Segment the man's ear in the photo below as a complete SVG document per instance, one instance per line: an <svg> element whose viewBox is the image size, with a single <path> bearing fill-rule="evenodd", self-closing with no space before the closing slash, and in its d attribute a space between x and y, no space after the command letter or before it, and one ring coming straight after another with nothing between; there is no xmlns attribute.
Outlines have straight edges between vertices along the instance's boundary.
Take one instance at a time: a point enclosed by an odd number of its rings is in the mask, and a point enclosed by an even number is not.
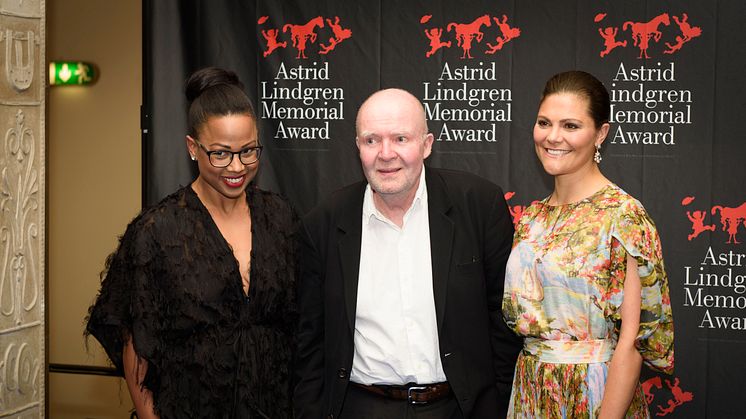
<svg viewBox="0 0 746 419"><path fill-rule="evenodd" d="M423 140L425 149L424 152L423 159L426 159L431 154L432 150L432 146L434 142L434 135L431 133L427 133Z"/></svg>

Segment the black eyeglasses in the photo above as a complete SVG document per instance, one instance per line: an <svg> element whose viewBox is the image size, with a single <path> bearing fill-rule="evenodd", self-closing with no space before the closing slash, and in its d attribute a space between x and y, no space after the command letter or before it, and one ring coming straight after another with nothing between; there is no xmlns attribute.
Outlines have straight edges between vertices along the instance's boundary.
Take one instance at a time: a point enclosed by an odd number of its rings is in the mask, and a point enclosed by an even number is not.
<svg viewBox="0 0 746 419"><path fill-rule="evenodd" d="M235 155L237 155L242 164L247 165L255 163L259 160L263 146L247 147L237 152L233 152L229 150L209 150L198 141L194 139L194 141L207 155L211 165L217 168L223 168L229 166L232 162Z"/></svg>

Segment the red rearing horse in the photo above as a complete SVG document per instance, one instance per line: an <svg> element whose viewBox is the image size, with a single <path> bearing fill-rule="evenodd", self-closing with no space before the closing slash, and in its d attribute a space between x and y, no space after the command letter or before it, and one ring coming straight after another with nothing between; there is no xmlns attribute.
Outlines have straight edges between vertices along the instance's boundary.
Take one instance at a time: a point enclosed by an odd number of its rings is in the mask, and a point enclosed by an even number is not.
<svg viewBox="0 0 746 419"><path fill-rule="evenodd" d="M628 21L623 24L623 30L627 30L631 25L632 31L632 37L634 46L638 46L640 50L640 56L637 58L651 58L647 55L647 51L650 37L654 38L655 42L659 41L662 35L662 33L657 29L660 24L667 26L670 24L669 16L666 12L646 22L636 22Z"/></svg>
<svg viewBox="0 0 746 419"><path fill-rule="evenodd" d="M449 33L454 27L458 46L462 47L464 53L461 58L472 58L470 54L471 44L472 39L476 38L477 43L482 41L484 34L480 31L480 27L483 25L488 27L491 26L489 15L486 14L479 17L472 22L467 24L456 23L454 22L448 24L447 29Z"/></svg>
<svg viewBox="0 0 746 419"><path fill-rule="evenodd" d="M317 27L324 27L323 17L317 16L304 25L285 24L283 27L283 32L287 32L289 28L291 32L292 45L297 48L298 52L297 58L308 58L305 56L306 40L309 39L311 43L315 42L317 36L314 30Z"/></svg>

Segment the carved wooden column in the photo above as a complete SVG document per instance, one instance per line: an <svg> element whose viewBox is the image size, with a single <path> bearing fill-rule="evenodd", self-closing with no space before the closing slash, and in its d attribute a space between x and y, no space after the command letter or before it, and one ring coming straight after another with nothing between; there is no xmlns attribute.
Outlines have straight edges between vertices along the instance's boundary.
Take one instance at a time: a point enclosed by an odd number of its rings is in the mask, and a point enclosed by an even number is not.
<svg viewBox="0 0 746 419"><path fill-rule="evenodd" d="M45 195L45 6L44 0L0 0L0 417L33 418L44 417L45 381Z"/></svg>

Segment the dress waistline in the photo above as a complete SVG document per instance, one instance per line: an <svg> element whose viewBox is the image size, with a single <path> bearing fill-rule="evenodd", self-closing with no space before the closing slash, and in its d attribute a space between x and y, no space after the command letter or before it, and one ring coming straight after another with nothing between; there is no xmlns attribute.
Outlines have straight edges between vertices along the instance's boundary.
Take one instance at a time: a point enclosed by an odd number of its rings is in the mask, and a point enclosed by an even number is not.
<svg viewBox="0 0 746 419"><path fill-rule="evenodd" d="M611 339L586 340L582 341L556 340L548 340L533 338L525 338L523 350L538 357L539 361L546 363L565 364L575 364L598 363L606 362L610 360L616 346L616 341Z"/></svg>

